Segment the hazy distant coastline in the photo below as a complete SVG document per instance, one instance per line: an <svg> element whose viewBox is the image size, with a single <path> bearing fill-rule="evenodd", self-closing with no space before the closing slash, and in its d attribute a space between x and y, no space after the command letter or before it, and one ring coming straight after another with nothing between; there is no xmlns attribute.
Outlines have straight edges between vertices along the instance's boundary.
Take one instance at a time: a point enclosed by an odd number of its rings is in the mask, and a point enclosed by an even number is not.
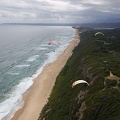
<svg viewBox="0 0 120 120"><path fill-rule="evenodd" d="M116 23L1 23L1 25L25 25L40 26L81 26L93 28L116 28L120 27L120 22Z"/></svg>

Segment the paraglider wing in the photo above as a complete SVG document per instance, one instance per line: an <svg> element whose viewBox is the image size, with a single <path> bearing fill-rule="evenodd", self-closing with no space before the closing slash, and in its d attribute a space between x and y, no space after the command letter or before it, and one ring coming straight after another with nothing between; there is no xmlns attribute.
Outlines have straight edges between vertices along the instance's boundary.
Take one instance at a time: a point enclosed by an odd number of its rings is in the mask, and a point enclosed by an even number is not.
<svg viewBox="0 0 120 120"><path fill-rule="evenodd" d="M63 17L61 12L54 12L53 14L57 20L58 20L58 19Z"/></svg>
<svg viewBox="0 0 120 120"><path fill-rule="evenodd" d="M56 40L53 40L49 42L48 45L53 44L51 43L56 43L60 45L60 42Z"/></svg>
<svg viewBox="0 0 120 120"><path fill-rule="evenodd" d="M95 32L95 36L99 35L103 35L103 36L105 35L101 32L97 32L96 34Z"/></svg>
<svg viewBox="0 0 120 120"><path fill-rule="evenodd" d="M84 80L79 80L75 81L72 85L72 87L73 89L75 85L76 86L78 84L84 83L88 85L89 85L88 82L87 82Z"/></svg>

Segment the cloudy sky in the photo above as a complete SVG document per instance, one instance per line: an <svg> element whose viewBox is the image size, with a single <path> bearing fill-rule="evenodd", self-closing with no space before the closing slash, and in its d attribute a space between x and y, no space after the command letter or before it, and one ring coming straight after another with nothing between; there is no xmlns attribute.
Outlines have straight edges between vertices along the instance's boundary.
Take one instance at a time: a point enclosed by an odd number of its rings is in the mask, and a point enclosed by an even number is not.
<svg viewBox="0 0 120 120"><path fill-rule="evenodd" d="M0 23L74 23L97 22L119 22L120 20L120 0L0 0Z"/></svg>

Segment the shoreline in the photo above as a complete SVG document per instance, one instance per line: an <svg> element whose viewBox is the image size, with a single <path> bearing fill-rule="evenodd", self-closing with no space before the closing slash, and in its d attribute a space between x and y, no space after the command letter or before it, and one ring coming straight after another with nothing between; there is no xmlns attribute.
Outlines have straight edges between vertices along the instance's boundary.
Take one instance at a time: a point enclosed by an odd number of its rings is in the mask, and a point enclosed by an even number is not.
<svg viewBox="0 0 120 120"><path fill-rule="evenodd" d="M79 34L77 30L76 29L75 35L73 39L68 46L64 51L56 60L49 64L45 66L43 70L34 80L34 82L32 86L23 94L23 98L24 104L21 109L18 110L11 119L12 120L37 120L41 111L45 104L46 104L51 92L56 80L56 78L59 74L62 69L65 65L67 61L72 54L73 49L78 45L79 41Z"/></svg>

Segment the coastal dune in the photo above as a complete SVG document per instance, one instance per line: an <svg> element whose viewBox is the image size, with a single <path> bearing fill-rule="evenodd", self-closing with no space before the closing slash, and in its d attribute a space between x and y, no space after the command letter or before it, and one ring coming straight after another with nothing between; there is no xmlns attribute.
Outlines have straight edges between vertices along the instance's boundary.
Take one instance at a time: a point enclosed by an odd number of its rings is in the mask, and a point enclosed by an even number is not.
<svg viewBox="0 0 120 120"><path fill-rule="evenodd" d="M48 99L50 95L52 89L55 83L56 78L66 63L68 59L72 54L72 50L78 45L79 41L79 35L77 30L73 39L70 43L69 45L63 53L53 62L45 66L45 67L38 77L36 78L35 79L33 85L23 94L23 98L24 104L22 108L17 111L12 119L13 120L37 120L42 109L47 102Z"/></svg>

